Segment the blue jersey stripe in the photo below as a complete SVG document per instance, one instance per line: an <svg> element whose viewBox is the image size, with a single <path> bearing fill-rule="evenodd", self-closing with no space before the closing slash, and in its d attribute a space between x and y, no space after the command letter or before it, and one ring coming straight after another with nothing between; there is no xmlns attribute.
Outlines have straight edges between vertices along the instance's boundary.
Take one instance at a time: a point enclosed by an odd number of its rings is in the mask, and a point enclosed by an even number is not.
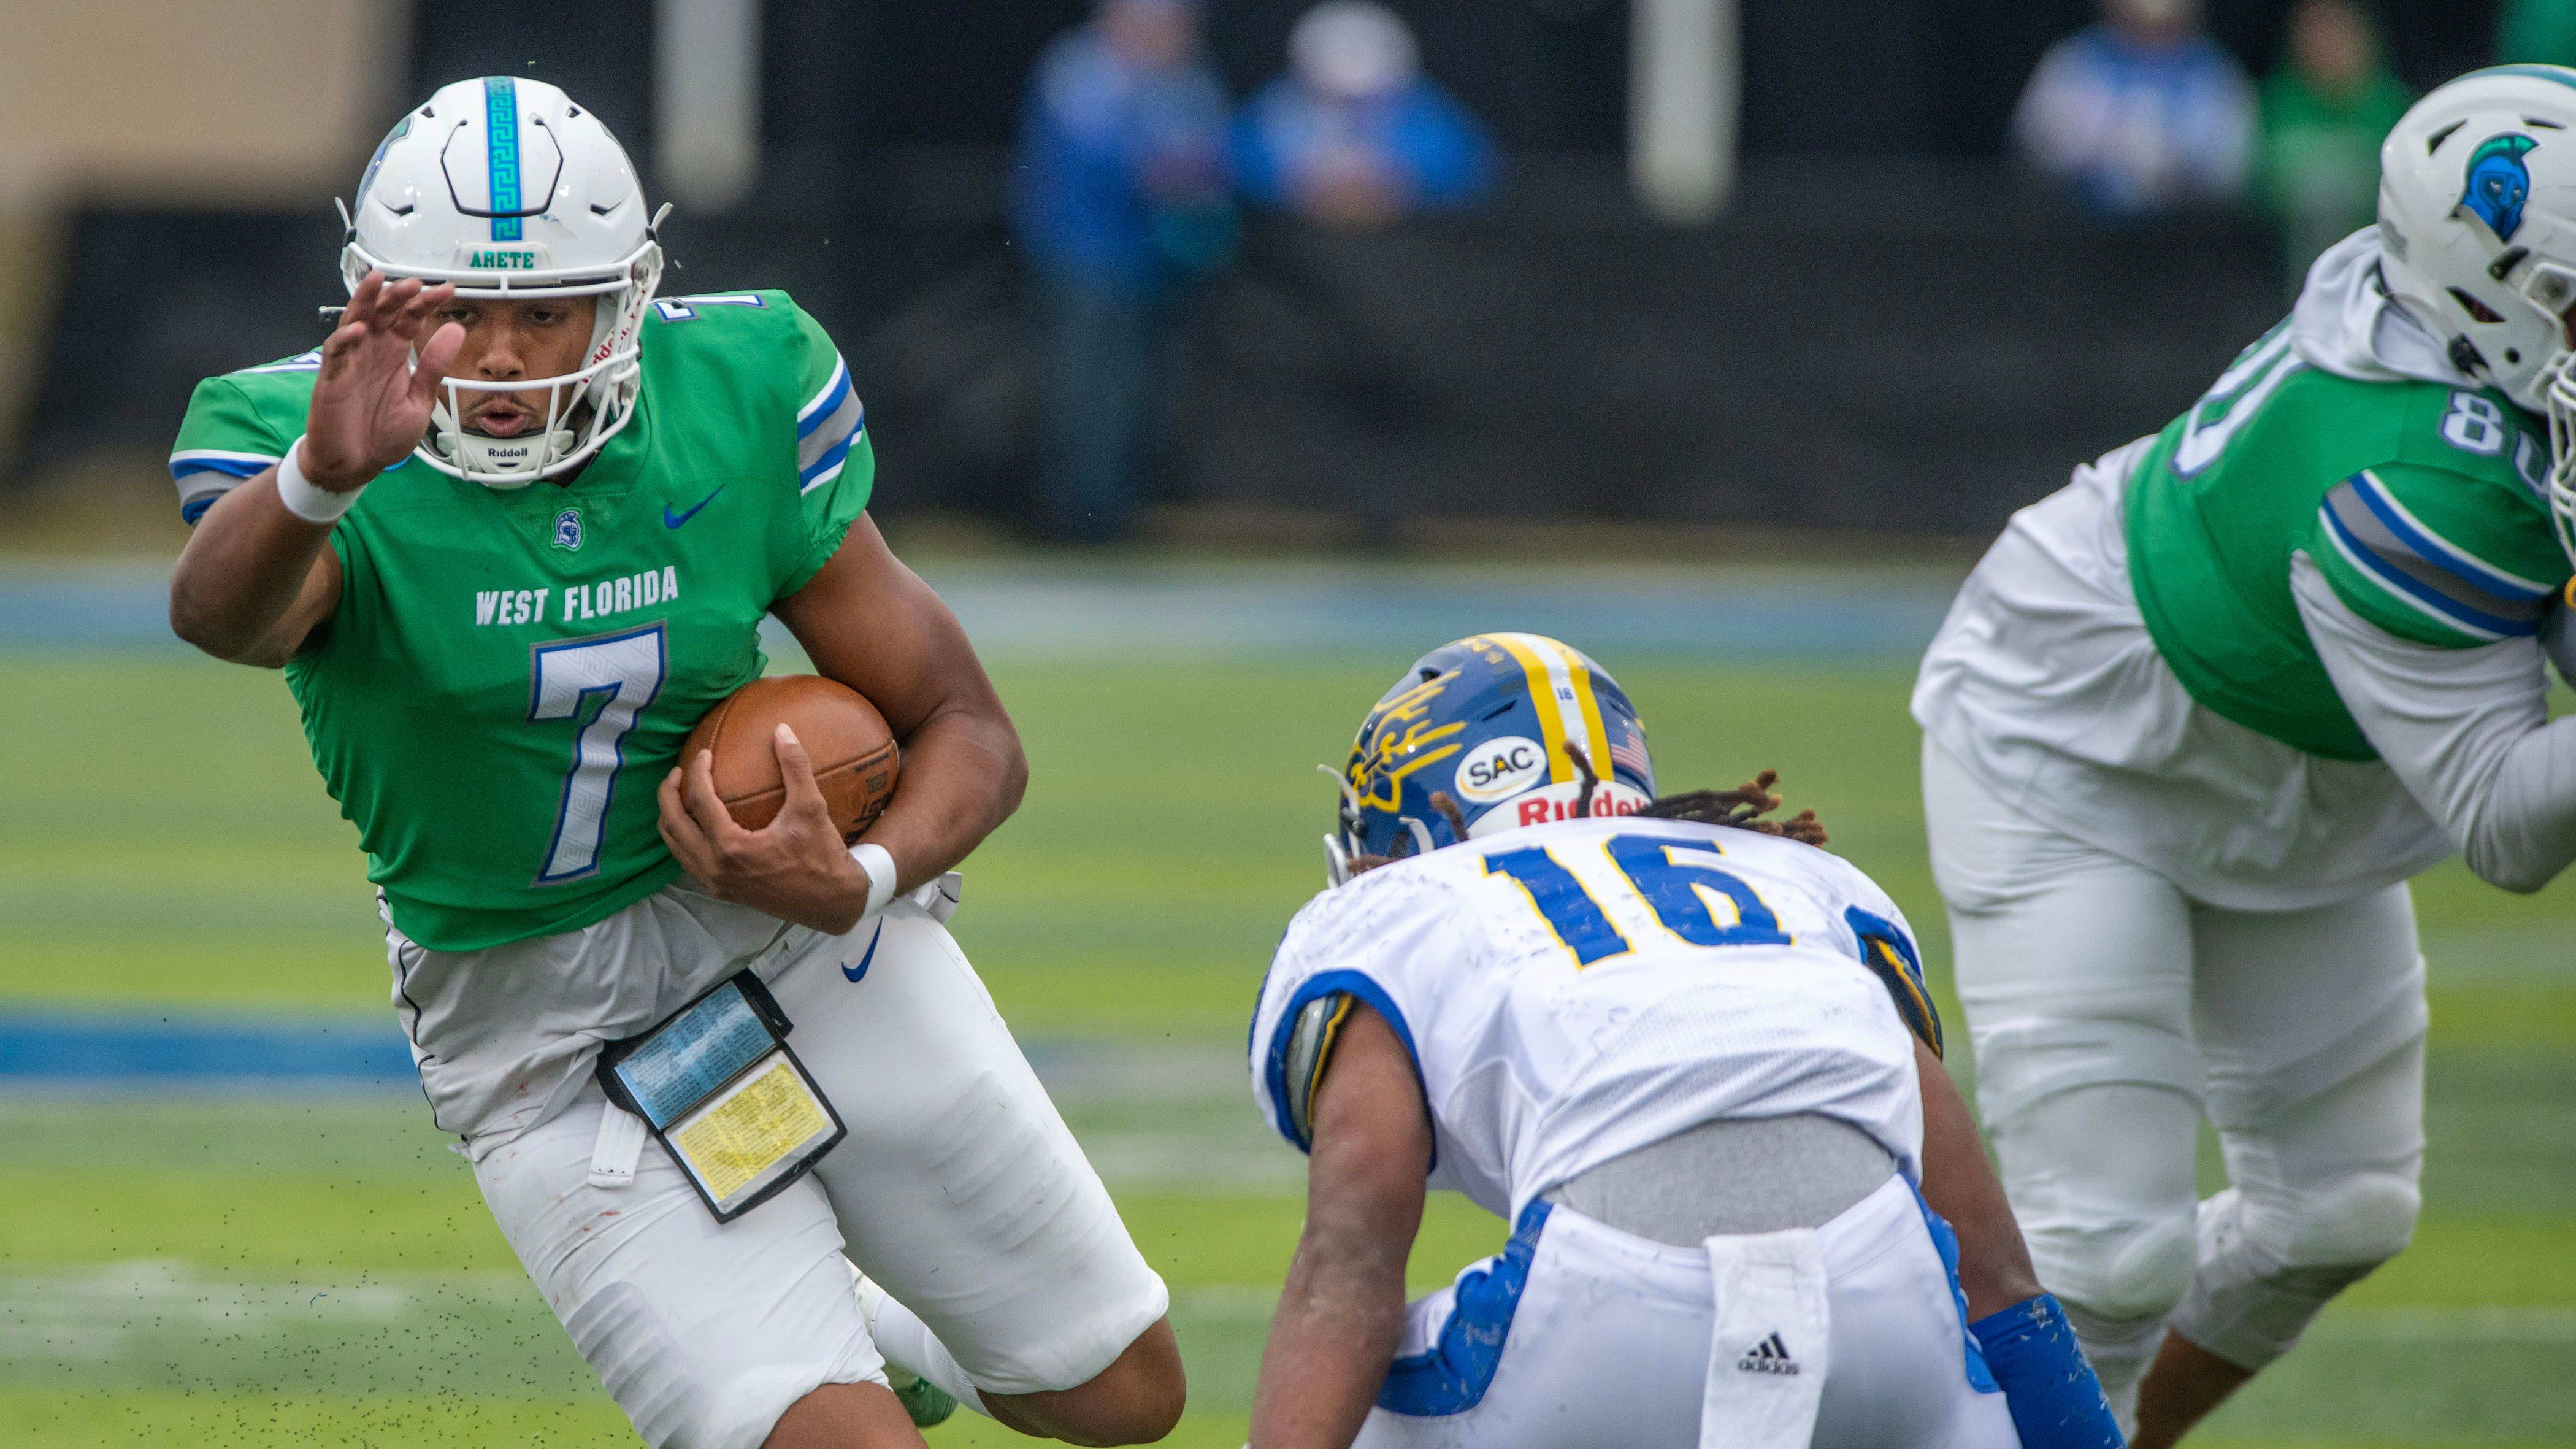
<svg viewBox="0 0 2576 1449"><path fill-rule="evenodd" d="M1390 1025L1414 1066L1417 1081L1421 1077L1420 1055L1405 1015L1380 983L1359 970L1342 969L1319 973L1296 988L1274 1027L1273 1038L1259 1064L1269 1093L1274 1127L1284 1139L1304 1153L1311 1145L1300 1138L1288 1112L1289 1094L1285 1074L1296 1020L1307 1004L1325 995L1341 992L1365 1002ZM1432 1166L1436 1168L1436 1138Z"/></svg>
<svg viewBox="0 0 2576 1449"><path fill-rule="evenodd" d="M1853 905L1844 911L1845 921L1854 931L1863 964L1879 976L1910 1030L1938 1056L1945 1055L1945 1037L1937 1009L1930 1000L1917 948L1904 930L1893 921ZM1872 950L1873 944L1882 948L1883 954Z"/></svg>
<svg viewBox="0 0 2576 1449"><path fill-rule="evenodd" d="M2475 587L2509 598L2535 601L2550 596L2552 588L2500 571L2437 536L2410 516L2376 476L2365 470L2346 481L2365 505L2420 558L2455 575Z"/></svg>
<svg viewBox="0 0 2576 1449"><path fill-rule="evenodd" d="M1539 1198L1525 1206L1502 1253L1460 1276L1453 1293L1450 1318L1442 1325L1438 1340L1422 1353L1397 1358L1390 1365L1375 1402L1386 1413L1416 1418L1448 1417L1466 1413L1479 1405L1496 1377L1550 1212L1550 1203Z"/></svg>
<svg viewBox="0 0 2576 1449"><path fill-rule="evenodd" d="M809 466L799 472L799 492L804 492L823 483L836 474L845 462L852 445L858 434L856 429L850 435L841 439L827 450Z"/></svg>
<svg viewBox="0 0 2576 1449"><path fill-rule="evenodd" d="M2537 626L2545 596L2518 585L2508 594L2485 585L2486 570L2471 572L2452 566L2440 555L2427 552L2439 543L2400 508L2370 473L2357 474L2327 492L2320 509L2339 548L2369 556L2371 572L2407 579L2409 598L2438 596L2467 614L2451 614L2451 619L2491 617L2521 626Z"/></svg>
<svg viewBox="0 0 2576 1449"><path fill-rule="evenodd" d="M175 454L169 462L169 470L175 482L200 473L216 473L244 479L253 477L278 463L278 458L247 455L225 455L205 453Z"/></svg>
<svg viewBox="0 0 2576 1449"><path fill-rule="evenodd" d="M2330 537L2347 559L2393 593L2441 620L2470 633L2493 638L2534 635L2537 631L2537 620L2517 621L2490 614L2456 600L2412 576L2365 544L2331 504L2320 511Z"/></svg>
<svg viewBox="0 0 2576 1449"><path fill-rule="evenodd" d="M802 440L834 414L851 390L850 378L845 365L836 358L835 374L823 392L800 413L796 435Z"/></svg>
<svg viewBox="0 0 2576 1449"><path fill-rule="evenodd" d="M837 466L864 430L864 417L855 396L851 396L837 409L829 426L799 444L796 458L801 486L809 486L820 481L824 471Z"/></svg>
<svg viewBox="0 0 2576 1449"><path fill-rule="evenodd" d="M514 81L509 77L486 77L489 195L486 208L494 214L490 219L490 238L495 241L522 240L522 221L512 214L520 209L520 157Z"/></svg>

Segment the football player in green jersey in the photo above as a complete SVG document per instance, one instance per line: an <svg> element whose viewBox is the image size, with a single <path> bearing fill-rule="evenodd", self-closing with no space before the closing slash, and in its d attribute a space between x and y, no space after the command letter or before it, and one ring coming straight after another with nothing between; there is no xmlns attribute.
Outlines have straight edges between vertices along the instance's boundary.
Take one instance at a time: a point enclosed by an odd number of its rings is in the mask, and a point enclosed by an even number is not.
<svg viewBox="0 0 2576 1449"><path fill-rule="evenodd" d="M954 616L890 553L866 513L874 461L848 370L820 326L774 290L659 298L660 249L628 159L599 121L551 86L503 76L448 85L394 128L361 180L342 261L350 300L321 349L200 385L171 462L194 533L171 583L175 630L217 657L284 669L324 782L359 831L387 925L394 997L437 1122L459 1136L498 1223L574 1341L648 1442L687 1449L914 1447L953 1397L1027 1432L1091 1443L1147 1442L1169 1431L1183 1400L1166 1294L946 931L955 864L1017 806L1026 770L1015 732ZM756 976L793 1026L790 1043L849 1137L775 1195L721 1221L672 1151L604 1092L592 1068L604 1043L641 1036L739 972ZM776 824L748 833L716 801L705 758L678 759L692 723L765 667L755 628L775 613L824 672L876 701L904 745L901 790L857 848L842 845L792 733L774 742L791 791Z"/></svg>
<svg viewBox="0 0 2576 1449"><path fill-rule="evenodd" d="M2162 1449L2294 1342L2327 1300L2407 1245L2419 1207L2426 990L2406 880L2456 849L2489 882L2534 891L2576 858L2576 721L2546 721L2544 654L2569 667L2562 627L2570 561L2552 531L2552 490L2569 465L2571 304L2576 304L2576 70L2511 65L2457 79L2416 104L2385 141L2379 220L2318 260L2289 319L2250 347L2172 424L2077 471L2070 487L2020 512L1968 581L1924 662L1915 695L1935 875L1948 905L1984 1120L2043 1281L2060 1297L2141 1449ZM2195 1202L2195 1129L2205 1114L2222 1139L2230 1186Z"/></svg>

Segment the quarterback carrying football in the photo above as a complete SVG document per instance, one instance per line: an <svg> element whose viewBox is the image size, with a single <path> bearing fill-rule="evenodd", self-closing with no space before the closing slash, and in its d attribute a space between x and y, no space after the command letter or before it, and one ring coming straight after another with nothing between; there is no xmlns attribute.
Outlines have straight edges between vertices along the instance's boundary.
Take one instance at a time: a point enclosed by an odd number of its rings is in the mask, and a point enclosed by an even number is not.
<svg viewBox="0 0 2576 1449"><path fill-rule="evenodd" d="M599 120L551 85L501 76L446 85L392 129L359 182L342 257L348 304L318 350L205 381L191 401L170 465L194 533L171 582L173 628L216 657L284 669L324 782L358 830L386 924L394 1001L438 1125L456 1135L499 1226L572 1340L648 1442L677 1449L915 1449L951 1394L1021 1430L1100 1445L1159 1439L1179 1416L1183 1389L1165 1292L946 930L942 876L1018 805L1026 769L1016 734L954 616L888 549L866 513L874 461L848 370L820 326L775 290L664 298L655 224L626 155ZM901 788L858 846L846 848L791 732L775 738L788 801L764 830L736 826L684 739L697 719L765 668L755 628L774 612L824 673L876 703L902 746Z"/></svg>
<svg viewBox="0 0 2576 1449"><path fill-rule="evenodd" d="M2329 1299L2408 1245L2419 1208L2426 993L2407 880L2456 849L2486 881L2535 891L2576 858L2576 721L2547 721L2545 653L2568 669L2565 592L2575 510L2576 70L2517 64L2457 78L2415 104L2384 141L2378 220L2314 264L2290 317L2245 350L2193 407L2162 430L2076 470L2070 486L2017 514L1964 587L1923 663L1914 697L1935 875L1948 905L1984 1120L2042 1280L2058 1294L2140 1449L2162 1449L2293 1343ZM2205 1114L2223 1141L2229 1187L2196 1202L2195 1130Z"/></svg>
<svg viewBox="0 0 2576 1449"><path fill-rule="evenodd" d="M1308 1214L1261 1367L1252 1449L1686 1449L2118 1449L2110 1413L2055 1303L2041 1292L1964 1103L1938 1060L1941 1038L1908 925L1874 882L1823 849L1812 811L1774 825L1768 774L1738 790L1657 797L1642 727L1619 686L1582 654L1540 635L1493 633L1444 645L1410 667L1362 724L1344 778L1340 829L1326 841L1332 885L1296 915L1261 989L1249 1045L1256 1097L1268 1123L1310 1157ZM1403 1272L1429 1188L1453 1188L1514 1225L1508 1247L1440 1293L1406 1306Z"/></svg>

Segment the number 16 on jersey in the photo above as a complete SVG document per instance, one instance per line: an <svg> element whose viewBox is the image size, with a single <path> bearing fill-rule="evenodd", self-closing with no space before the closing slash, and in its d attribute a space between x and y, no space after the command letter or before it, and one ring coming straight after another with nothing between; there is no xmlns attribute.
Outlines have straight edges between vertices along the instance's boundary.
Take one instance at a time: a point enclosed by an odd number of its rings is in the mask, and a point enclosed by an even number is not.
<svg viewBox="0 0 2576 1449"><path fill-rule="evenodd" d="M1645 903L1665 929L1691 944L1709 947L1788 944L1792 938L1780 929L1776 916L1745 882L1726 870L1675 854L1721 856L1716 846L1644 834L1621 834L1606 841L1603 848L1636 898ZM1634 949L1589 890L1542 845L1486 855L1485 872L1512 877L1582 968ZM1706 891L1731 906L1733 921L1719 921Z"/></svg>

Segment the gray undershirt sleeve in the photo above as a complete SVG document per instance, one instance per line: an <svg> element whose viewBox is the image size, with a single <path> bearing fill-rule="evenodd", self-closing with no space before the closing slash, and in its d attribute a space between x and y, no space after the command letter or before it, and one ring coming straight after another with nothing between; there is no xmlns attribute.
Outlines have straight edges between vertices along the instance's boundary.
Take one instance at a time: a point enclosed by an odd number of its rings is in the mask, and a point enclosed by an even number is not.
<svg viewBox="0 0 2576 1449"><path fill-rule="evenodd" d="M2535 892L2576 858L2576 716L2547 721L2543 641L2519 638L2467 649L2440 648L2397 638L2364 619L2342 601L2313 560L2300 552L2292 558L2292 590L2309 635L2341 698L2367 737L2419 804L2439 821L2480 878L2510 891ZM2564 611L2554 611L2547 628L2547 654L2565 676L2576 661L2576 639L2567 638Z"/></svg>

